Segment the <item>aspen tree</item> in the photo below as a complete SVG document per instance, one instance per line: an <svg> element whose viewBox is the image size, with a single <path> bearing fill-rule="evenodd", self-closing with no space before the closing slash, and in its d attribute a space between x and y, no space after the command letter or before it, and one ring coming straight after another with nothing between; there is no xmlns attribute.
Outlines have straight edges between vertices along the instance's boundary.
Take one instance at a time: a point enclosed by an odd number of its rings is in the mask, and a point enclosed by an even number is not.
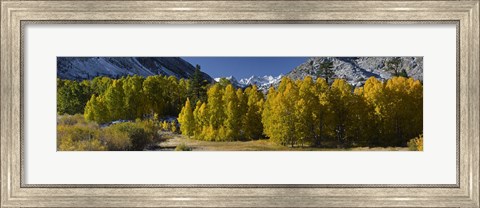
<svg viewBox="0 0 480 208"><path fill-rule="evenodd" d="M231 84L226 87L224 91L223 102L225 105L225 110L224 131L225 135L224 135L226 140L231 140L238 139L240 133L241 123L242 122L241 117L239 106L239 101L235 90L233 86Z"/></svg>
<svg viewBox="0 0 480 208"><path fill-rule="evenodd" d="M263 131L262 118L262 112L264 100L263 95L258 89L256 85L253 86L246 89L245 92L247 98L247 102L244 122L244 126L243 128L245 132L245 137L248 139L259 139L262 135Z"/></svg>
<svg viewBox="0 0 480 208"><path fill-rule="evenodd" d="M183 134L190 137L191 136L193 136L195 127L195 122L191 105L190 101L187 97L187 100L179 115L179 116L178 120L180 124L180 128L182 133Z"/></svg>

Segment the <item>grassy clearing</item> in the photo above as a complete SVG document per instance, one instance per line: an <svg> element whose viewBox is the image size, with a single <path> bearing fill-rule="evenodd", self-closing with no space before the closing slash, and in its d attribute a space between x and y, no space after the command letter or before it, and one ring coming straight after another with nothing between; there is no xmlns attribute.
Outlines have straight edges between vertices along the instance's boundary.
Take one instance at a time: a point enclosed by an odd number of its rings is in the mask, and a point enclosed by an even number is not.
<svg viewBox="0 0 480 208"><path fill-rule="evenodd" d="M192 139L188 139L186 136L174 133L168 132L160 132L161 137L164 139L158 146L155 150L160 151L173 151L179 146L191 148L191 151L408 151L408 147L388 147L384 148L380 147L371 148L367 147L361 147L345 149L321 148L315 148L307 147L303 148L299 147L293 148L278 145L266 139L261 140L247 141L219 142L201 141Z"/></svg>

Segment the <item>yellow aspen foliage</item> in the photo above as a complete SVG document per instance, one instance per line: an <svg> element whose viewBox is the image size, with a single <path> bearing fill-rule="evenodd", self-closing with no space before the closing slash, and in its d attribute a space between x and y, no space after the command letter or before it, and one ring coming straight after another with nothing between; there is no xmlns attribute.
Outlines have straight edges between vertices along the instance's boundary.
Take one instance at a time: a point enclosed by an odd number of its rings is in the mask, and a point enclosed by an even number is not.
<svg viewBox="0 0 480 208"><path fill-rule="evenodd" d="M287 77L283 78L277 87L271 87L265 96L256 86L249 86L244 90L235 88L230 84L213 84L208 87L206 101L199 101L193 108L189 102L183 107L178 119L183 134L192 136L196 139L211 141L222 141L252 139L257 139L265 136L275 143L291 147L306 146L326 147L379 146L407 146L407 139L423 133L423 87L421 82L402 77L394 77L384 83L373 77L368 79L363 87L354 88L343 79L334 79L330 87L325 79L321 78L314 80L308 76L301 80L293 80ZM85 117L91 117L90 113L86 110Z"/></svg>
<svg viewBox="0 0 480 208"><path fill-rule="evenodd" d="M284 77L281 82L278 89L278 93L273 92L275 89L269 91L273 93L267 96L268 106L263 116L263 121L265 128L265 134L274 142L278 144L294 146L298 140L295 136L295 104L298 98L298 89L294 82L291 79ZM269 101L268 99L273 99Z"/></svg>
<svg viewBox="0 0 480 208"><path fill-rule="evenodd" d="M245 138L250 139L257 139L261 138L263 133L262 116L263 106L264 102L264 98L262 92L258 91L257 85L253 85L253 86L246 89L245 92L246 95L243 97L247 97L247 104L242 104L243 108L246 108L246 111L244 111L245 116L244 117L243 127Z"/></svg>
<svg viewBox="0 0 480 208"><path fill-rule="evenodd" d="M416 146L418 151L423 151L423 135L420 135L419 137L414 140Z"/></svg>
<svg viewBox="0 0 480 208"><path fill-rule="evenodd" d="M117 80L113 80L112 84L108 87L106 91L102 97L103 97L106 108L107 107L110 117L110 119L115 120L121 119L124 118L126 113L124 107L125 106L124 99L123 83L123 79L119 79Z"/></svg>
<svg viewBox="0 0 480 208"><path fill-rule="evenodd" d="M164 131L170 131L170 125L167 121L163 121L161 125L161 129Z"/></svg>
<svg viewBox="0 0 480 208"><path fill-rule="evenodd" d="M284 104L283 102L284 111L280 113L284 115L284 117L280 120L284 121L282 123L286 125L284 133L284 140L292 147L296 144L298 140L299 139L295 137L295 127L294 123L296 118L295 113L295 103L298 99L298 89L296 85L292 82L288 83L286 88L284 92L283 91L283 96Z"/></svg>
<svg viewBox="0 0 480 208"><path fill-rule="evenodd" d="M351 113L350 108L352 100L352 89L350 85L346 81L342 79L335 79L331 87L328 95L328 99L330 103L330 108L332 113L329 119L329 123L333 132L335 141L337 142L337 146L341 147L345 147L349 145L347 139L349 135L347 135L347 125L349 125L350 117Z"/></svg>
<svg viewBox="0 0 480 208"><path fill-rule="evenodd" d="M220 140L234 140L239 138L242 119L241 114L238 97L234 88L231 84L226 86L224 93L223 99L223 103L225 103L225 115L224 126L221 127L222 132L219 134L225 137Z"/></svg>
<svg viewBox="0 0 480 208"><path fill-rule="evenodd" d="M237 89L236 94L238 100L237 107L239 118L239 126L236 128L239 128L238 136L236 140L244 140L246 139L247 129L245 129L245 125L248 109L248 101L249 97L246 91L251 87L248 87L244 92L241 88ZM260 125L261 127L261 123L260 121Z"/></svg>
<svg viewBox="0 0 480 208"><path fill-rule="evenodd" d="M85 119L88 121L95 121L99 123L105 123L111 120L111 116L109 113L108 109L105 104L104 101L103 97L92 95L91 99L87 102L84 114Z"/></svg>
<svg viewBox="0 0 480 208"><path fill-rule="evenodd" d="M269 136L273 134L273 110L274 100L276 97L277 92L273 86L269 88L266 101L265 101L262 113L262 121L264 132L265 135Z"/></svg>
<svg viewBox="0 0 480 208"><path fill-rule="evenodd" d="M180 124L180 129L182 133L183 134L187 136L192 136L194 135L195 123L194 117L189 98L187 100L179 115L178 120Z"/></svg>
<svg viewBox="0 0 480 208"><path fill-rule="evenodd" d="M156 113L160 115L164 115L164 109L166 105L165 101L165 97L163 97L163 84L164 84L162 76L148 76L143 83L143 90L145 97L146 103L145 107L147 112L152 113Z"/></svg>
<svg viewBox="0 0 480 208"><path fill-rule="evenodd" d="M198 140L199 139L204 139L205 137L205 132L204 132L207 126L209 126L209 117L208 108L206 103L202 103L202 104L199 109L198 112L197 116L198 120L196 120L198 127L198 128L200 132Z"/></svg>
<svg viewBox="0 0 480 208"><path fill-rule="evenodd" d="M295 103L295 114L296 118L294 122L295 132L295 136L298 141L302 147L306 144L304 143L308 143L311 141L309 140L313 138L313 132L311 127L312 123L313 122L309 121L311 118L310 108L309 110L306 102L302 97L300 100Z"/></svg>
<svg viewBox="0 0 480 208"><path fill-rule="evenodd" d="M130 77L126 78L123 85L124 99L125 104L123 109L125 117L124 118L132 120L137 118L141 118L144 113L144 102L144 97L142 83L143 85L144 78L137 75Z"/></svg>
<svg viewBox="0 0 480 208"><path fill-rule="evenodd" d="M222 126L225 119L225 105L223 101L223 91L222 87L218 84L216 84L209 88L207 92L208 100L209 124L211 125L214 130L218 129Z"/></svg>
<svg viewBox="0 0 480 208"><path fill-rule="evenodd" d="M423 136L422 134L417 137L413 139L411 139L408 143L409 150L414 151L423 151Z"/></svg>
<svg viewBox="0 0 480 208"><path fill-rule="evenodd" d="M208 125L203 131L203 134L204 140L209 141L215 141L217 137L217 134L212 125Z"/></svg>
<svg viewBox="0 0 480 208"><path fill-rule="evenodd" d="M380 81L374 77L370 77L365 83L365 84L362 89L362 93L366 100L370 103L375 104L377 105L376 111L378 114L381 110L381 106L378 106L382 101L382 95L384 88L384 84Z"/></svg>
<svg viewBox="0 0 480 208"><path fill-rule="evenodd" d="M95 119L94 109L96 106L96 97L97 96L93 95L92 96L88 102L87 103L84 112L84 116L85 120L90 121L94 121Z"/></svg>
<svg viewBox="0 0 480 208"><path fill-rule="evenodd" d="M316 93L315 84L309 75L302 80L296 83L299 85L298 96L298 100L295 106L296 122L295 131L298 138L301 142L301 146L304 146L306 142L309 146L312 143L317 139L316 130L315 119L316 115L314 113L315 109L319 107L319 101Z"/></svg>
<svg viewBox="0 0 480 208"><path fill-rule="evenodd" d="M202 128L202 125L200 123L201 120L199 112L202 104L201 100L197 101L195 108L193 111L194 119L195 122L194 137L198 139L200 136Z"/></svg>
<svg viewBox="0 0 480 208"><path fill-rule="evenodd" d="M329 87L325 79L321 78L318 78L315 83L312 90L316 97L314 98L316 99L313 110L313 121L315 126L314 133L315 133L312 145L315 146L320 146L326 139L327 134L328 130L326 125L327 119L330 113L330 103L328 99L328 95Z"/></svg>
<svg viewBox="0 0 480 208"><path fill-rule="evenodd" d="M385 135L384 138L389 140L388 143L391 143L396 146L406 146L408 139L420 134L422 132L423 124L423 88L418 80L417 82L411 78L399 77L393 77L387 81L384 90L383 100L385 108L382 114Z"/></svg>
<svg viewBox="0 0 480 208"><path fill-rule="evenodd" d="M176 133L178 129L177 128L177 123L174 121L173 120L170 124L171 132L172 132Z"/></svg>

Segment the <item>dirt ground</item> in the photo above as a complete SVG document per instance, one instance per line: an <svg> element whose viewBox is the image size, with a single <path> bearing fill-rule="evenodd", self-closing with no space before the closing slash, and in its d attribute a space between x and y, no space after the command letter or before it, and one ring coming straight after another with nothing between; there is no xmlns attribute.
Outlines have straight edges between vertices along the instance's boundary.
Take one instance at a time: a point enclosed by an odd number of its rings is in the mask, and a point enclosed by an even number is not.
<svg viewBox="0 0 480 208"><path fill-rule="evenodd" d="M176 147L183 144L190 148L193 151L408 151L408 147L386 147L388 148L376 147L372 148L366 147L361 147L345 149L319 148L309 148L311 147L304 148L298 147L292 148L279 145L273 143L266 139L249 141L220 142L204 141L189 139L183 135L170 132L159 132L164 141L160 142L153 148L150 150L159 151L174 151Z"/></svg>

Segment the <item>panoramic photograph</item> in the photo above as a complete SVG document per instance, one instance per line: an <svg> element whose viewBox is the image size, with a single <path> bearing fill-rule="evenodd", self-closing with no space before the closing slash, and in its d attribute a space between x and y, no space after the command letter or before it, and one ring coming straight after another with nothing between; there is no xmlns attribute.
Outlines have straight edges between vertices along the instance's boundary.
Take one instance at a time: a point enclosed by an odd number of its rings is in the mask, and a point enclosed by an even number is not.
<svg viewBox="0 0 480 208"><path fill-rule="evenodd" d="M423 151L423 57L57 57L57 151Z"/></svg>

